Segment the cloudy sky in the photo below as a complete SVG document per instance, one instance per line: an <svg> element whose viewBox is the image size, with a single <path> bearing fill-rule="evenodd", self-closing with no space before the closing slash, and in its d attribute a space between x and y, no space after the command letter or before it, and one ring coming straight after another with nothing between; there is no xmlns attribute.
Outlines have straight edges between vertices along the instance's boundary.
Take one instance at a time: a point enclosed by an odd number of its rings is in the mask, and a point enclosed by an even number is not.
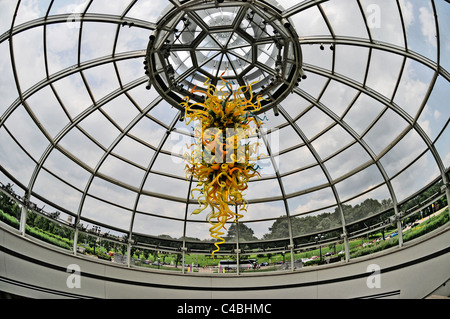
<svg viewBox="0 0 450 319"><path fill-rule="evenodd" d="M159 99L156 90L146 91L143 62L151 24L157 22L169 0L139 0L129 9L129 1L94 0L88 8L89 1L58 1L31 0L21 1L13 27L13 41L7 41L17 3L9 0L0 0L0 166L17 180L17 184L0 171L0 183L14 183L16 192L23 195L18 183L49 200L45 203L32 196L35 202L51 211L57 206L86 218L127 231L132 227L133 231L153 235L183 236L183 221L187 211L186 237L209 238L208 225L203 223L204 216L189 215L198 205L185 205L190 184L185 180L184 163L179 158L190 141L191 127L177 121L178 111ZM308 1L280 0L302 40L303 58L308 77L280 106L281 115L277 117L267 111L266 130L261 153L267 154L270 148L273 158L263 158L259 163L262 168L262 179L250 182L246 198L252 203L243 221L261 221L248 224L260 239L277 217L333 210L338 200L354 205L368 198L383 199L391 197L380 167L385 172L399 202L440 176L439 164L446 168L450 167L449 120L449 81L439 74L429 97L428 92L433 81L439 48L441 67L450 71L450 39L447 31L450 27L450 5L441 0L407 0L399 0L401 12L394 0L362 0L360 8L354 0L331 0L309 7L304 5ZM106 22L84 22L80 29L80 17L84 12L125 18L142 20L139 26L128 27ZM48 12L49 17L64 17L44 28L42 21ZM376 44L387 43L387 48L369 47L370 39ZM440 30L438 42L434 9L437 13ZM433 144L439 156L437 161L428 147ZM338 39L333 51L328 48L332 37ZM413 53L407 57L401 54L406 48ZM334 196L330 183L335 187L339 197ZM288 212L282 196L287 196ZM367 29L365 19L372 24ZM21 103L18 91L26 103ZM318 48L323 42L326 50ZM265 203L267 196L274 200Z"/></svg>

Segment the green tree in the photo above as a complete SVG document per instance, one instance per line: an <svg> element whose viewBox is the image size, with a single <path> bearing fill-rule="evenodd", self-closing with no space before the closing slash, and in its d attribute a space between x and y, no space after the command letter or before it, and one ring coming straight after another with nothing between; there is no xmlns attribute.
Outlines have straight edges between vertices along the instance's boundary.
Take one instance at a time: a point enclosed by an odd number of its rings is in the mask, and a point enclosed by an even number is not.
<svg viewBox="0 0 450 319"><path fill-rule="evenodd" d="M237 238L237 230L239 230L239 237L240 241L254 241L258 239L255 235L254 237L254 231L250 228L244 224L240 223L234 223L229 227L227 235L228 240L235 239Z"/></svg>

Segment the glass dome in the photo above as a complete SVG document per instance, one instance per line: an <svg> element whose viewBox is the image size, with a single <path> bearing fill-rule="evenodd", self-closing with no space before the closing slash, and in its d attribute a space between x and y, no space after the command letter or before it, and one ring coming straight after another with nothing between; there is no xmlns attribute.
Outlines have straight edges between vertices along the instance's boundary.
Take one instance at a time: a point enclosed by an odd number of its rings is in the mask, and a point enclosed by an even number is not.
<svg viewBox="0 0 450 319"><path fill-rule="evenodd" d="M260 95L262 99L263 111L275 106L291 93L305 75L302 69L302 54L297 34L290 21L282 16L280 6L273 6L263 2L245 2L237 1L223 2L219 5L215 2L190 1L178 6L171 4L164 10L165 14L159 20L155 31L150 37L146 55L145 68L149 77L148 90L154 85L159 94L174 106L183 109L180 105L185 96L198 103L204 100L204 96L191 92L195 88L206 90L205 82L217 86L223 81L240 86L253 83L254 96ZM250 91L245 93L250 99Z"/></svg>
<svg viewBox="0 0 450 319"><path fill-rule="evenodd" d="M450 42L450 6L446 0L310 0L246 1L105 0L41 1L0 1L0 68L1 72L0 137L0 181L25 202L47 212L57 212L60 219L82 229L96 225L105 233L130 238L135 243L150 243L171 251L188 250L206 254L213 249L205 216L191 214L198 206L197 198L190 197L196 181L186 178L184 153L194 137L191 127L182 122L183 112L175 101L208 77L218 82L222 71L226 78L244 84L246 80L259 79L256 89L273 99L258 115L266 119L261 136L261 178L250 181L245 197L249 205L237 231L230 226L222 253L228 254L244 243L249 251L263 245L280 249L296 248L319 233L335 238L357 232L383 219L401 214L403 204L434 183L448 184L448 170L450 166L449 120ZM279 64L282 70L280 82L275 81ZM266 34L261 27L265 25L271 31Z"/></svg>

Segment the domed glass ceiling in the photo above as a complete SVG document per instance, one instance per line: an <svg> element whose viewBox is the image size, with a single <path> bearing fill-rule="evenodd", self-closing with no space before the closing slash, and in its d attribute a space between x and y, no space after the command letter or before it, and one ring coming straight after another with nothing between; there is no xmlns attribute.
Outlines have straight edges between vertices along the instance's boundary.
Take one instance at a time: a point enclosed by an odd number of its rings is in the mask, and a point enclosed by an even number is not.
<svg viewBox="0 0 450 319"><path fill-rule="evenodd" d="M194 3L207 6L195 14L203 28L193 30L194 38L181 36L178 51L169 52L168 60L181 67L187 89L200 69L203 76L226 69L229 77L241 82L250 66L259 65L258 78L267 85L274 72L278 49L269 46L275 36L270 34L267 41L253 43L256 27L246 30L242 25L250 21L249 11L240 11L241 6L251 7L255 1L103 0L66 1L58 0L0 1L0 52L0 183L13 183L15 192L48 211L57 211L80 224L95 224L119 233L171 238L176 241L209 239L209 225L204 216L191 214L198 206L197 199L189 196L195 182L186 178L183 155L194 136L192 129L181 120L183 113L161 95L154 85L150 89L144 66L150 36L158 29L168 32L160 22L168 6L180 10ZM287 19L298 36L306 79L302 79L286 97L260 114L266 120L261 135L261 178L250 181L245 197L250 205L241 222L253 232L250 240L291 240L309 233L346 228L399 205L434 181L442 179L446 182L450 161L449 124L450 76L450 4L444 0L278 0L257 2L277 13L277 18ZM377 201L374 209L355 214L347 208L360 205L370 199ZM302 226L307 217L327 216L308 228ZM229 27L229 32L213 33L215 27ZM263 24L262 12L255 14L258 25ZM285 64L300 57L285 55ZM211 34L207 34L205 26L211 26ZM196 51L188 45L195 41ZM225 56L230 68L223 66ZM269 25L283 22L272 20Z"/></svg>

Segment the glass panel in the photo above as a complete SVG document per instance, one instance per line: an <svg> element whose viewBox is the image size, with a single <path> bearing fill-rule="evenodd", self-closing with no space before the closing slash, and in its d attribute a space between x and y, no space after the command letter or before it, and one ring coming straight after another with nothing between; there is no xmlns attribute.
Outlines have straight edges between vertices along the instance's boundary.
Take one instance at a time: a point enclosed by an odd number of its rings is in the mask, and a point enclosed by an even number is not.
<svg viewBox="0 0 450 319"><path fill-rule="evenodd" d="M243 192L245 200L253 200L257 201L263 199L273 197L280 197L282 196L280 187L277 179L263 180L260 181L256 178L248 183L248 188Z"/></svg>
<svg viewBox="0 0 450 319"><path fill-rule="evenodd" d="M114 262L114 263L127 264L127 246L126 242L128 235L124 233L113 230L106 227L93 224L82 221L83 228L78 234L77 254L82 254L91 257Z"/></svg>
<svg viewBox="0 0 450 319"><path fill-rule="evenodd" d="M131 27L124 25L120 30L116 47L116 53L127 52L138 50L145 50L148 44L148 39L151 32L150 30L139 28ZM142 67L142 58L140 58L141 64ZM143 69L141 67L141 72Z"/></svg>
<svg viewBox="0 0 450 319"><path fill-rule="evenodd" d="M2 103L0 103L0 117L3 116L3 113L8 107L17 97L17 91L10 61L9 41L6 41L0 44L0 71L2 75L0 78L0 96L2 96ZM0 8L4 3L3 1L0 5Z"/></svg>
<svg viewBox="0 0 450 319"><path fill-rule="evenodd" d="M306 10L300 12L291 17L291 19L296 30L300 37L304 36L325 35L330 35L329 30L317 6L314 6Z"/></svg>
<svg viewBox="0 0 450 319"><path fill-rule="evenodd" d="M407 59L400 83L395 96L394 102L407 112L413 117L415 117L420 108L427 93L430 84L434 75L434 71L413 60Z"/></svg>
<svg viewBox="0 0 450 319"><path fill-rule="evenodd" d="M152 108L149 113L149 115L155 118L156 118L162 123L169 127L170 125L178 115L179 111L173 107L167 102L163 100ZM188 126L186 128L188 132L191 132L191 128L192 127Z"/></svg>
<svg viewBox="0 0 450 319"><path fill-rule="evenodd" d="M337 240L340 236L340 231L332 231L311 236L307 236L294 239L295 245L298 247L306 247L301 249L296 249L295 254L295 268L312 267L319 265L334 263L344 260L345 256L344 245L343 241ZM324 238L320 240L319 238Z"/></svg>
<svg viewBox="0 0 450 319"><path fill-rule="evenodd" d="M310 193L292 198L287 199L290 211L290 215L293 216L306 213L317 210L336 205L336 200L332 190L330 187L328 187L321 190Z"/></svg>
<svg viewBox="0 0 450 319"><path fill-rule="evenodd" d="M339 150L343 148L354 140L351 135L340 126L336 125L324 134L317 139L313 141L312 145L322 159L324 159L333 154Z"/></svg>
<svg viewBox="0 0 450 319"><path fill-rule="evenodd" d="M115 63L117 67L121 83L125 85L142 77L143 65L142 58L133 58L135 59L130 59L119 61ZM146 104L149 104L149 99ZM148 94L150 92L146 90Z"/></svg>
<svg viewBox="0 0 450 319"><path fill-rule="evenodd" d="M272 238L276 238L275 234L272 234L272 227L276 222L276 220L272 220L253 222L247 222L246 216L242 223L246 225L253 233L254 236L261 240L269 239ZM270 202L263 206L262 205L258 206L269 210L270 214L266 215L276 216L280 217L285 214L284 212L285 208L280 206L278 203ZM254 219L258 218L256 215ZM255 203L251 205L256 205ZM251 214L250 210L249 211Z"/></svg>
<svg viewBox="0 0 450 319"><path fill-rule="evenodd" d="M297 118L300 113L304 111L307 107L311 105L312 104L305 99L301 97L294 91L294 93L287 96L286 99L281 102L282 107L286 110L290 117L294 119Z"/></svg>
<svg viewBox="0 0 450 319"><path fill-rule="evenodd" d="M327 70L332 70L333 62L333 51L329 50L320 50L318 45L304 45L302 48L303 62L308 65L311 65L326 69ZM300 82L300 87L303 82L304 81Z"/></svg>
<svg viewBox="0 0 450 319"><path fill-rule="evenodd" d="M79 125L88 135L102 145L106 150L112 144L115 139L119 136L120 132L101 112L97 110L92 113L88 116L83 119Z"/></svg>
<svg viewBox="0 0 450 319"><path fill-rule="evenodd" d="M364 225L364 228L362 232L355 232L355 237L350 240L350 258L353 259L375 253L394 247L398 247L398 234L397 223L390 223L389 217L393 215L393 210L391 211L360 223ZM351 232L353 232L353 227L350 226ZM377 230L371 231L369 230L374 228ZM357 225L361 228L362 225ZM368 225L371 225L370 229Z"/></svg>
<svg viewBox="0 0 450 319"><path fill-rule="evenodd" d="M76 117L80 113L93 104L79 73L77 73L70 76L64 78L53 83L53 85L66 110L72 118Z"/></svg>
<svg viewBox="0 0 450 319"><path fill-rule="evenodd" d="M126 136L117 144L118 145L114 148L113 153L123 157L127 159L133 163L135 163L143 168L147 168L153 157L155 153L155 151L139 142Z"/></svg>
<svg viewBox="0 0 450 319"><path fill-rule="evenodd" d="M72 129L66 134L59 144L69 152L92 168L95 168L102 155L104 154L104 151L95 144L93 142L77 129Z"/></svg>
<svg viewBox="0 0 450 319"><path fill-rule="evenodd" d="M53 173L57 176L80 190L84 190L87 182L91 174L80 166L68 158L67 156L55 148L50 154L47 159L44 163L44 167Z"/></svg>
<svg viewBox="0 0 450 319"><path fill-rule="evenodd" d="M0 159L2 167L14 176L15 180L16 179L25 185L27 185L32 174L35 168L36 164L17 144L10 136L3 127L0 130Z"/></svg>
<svg viewBox="0 0 450 319"><path fill-rule="evenodd" d="M328 80L326 77L323 77L310 72L305 71L307 78L306 80L302 80L299 85L299 89L303 90L304 91L315 99L317 99L320 94L325 86ZM305 63L307 62L306 60Z"/></svg>
<svg viewBox="0 0 450 319"><path fill-rule="evenodd" d="M320 102L340 117L349 106L357 94L356 90L346 85L336 81L331 81L327 87L326 91L325 91L320 100Z"/></svg>
<svg viewBox="0 0 450 319"><path fill-rule="evenodd" d="M30 108L33 112L38 120L45 129L50 135L54 137L69 123L69 119L61 107L52 90L47 86L37 92L27 99L27 102Z"/></svg>
<svg viewBox="0 0 450 319"><path fill-rule="evenodd" d="M10 132L15 138L30 155L36 160L40 158L49 144L49 142L24 108L20 107L13 112L6 122L6 126Z"/></svg>
<svg viewBox="0 0 450 319"><path fill-rule="evenodd" d="M46 25L47 61L50 75L77 64L78 56L78 50L79 28L71 24L66 24L50 24Z"/></svg>
<svg viewBox="0 0 450 319"><path fill-rule="evenodd" d="M296 217L292 217L291 220L293 235L295 237L302 235L311 234L319 231L321 232L332 229L341 227L342 225L341 215L338 207L334 206L326 209ZM297 239L296 244L300 243Z"/></svg>
<svg viewBox="0 0 450 319"><path fill-rule="evenodd" d="M132 186L138 187L141 183L144 175L144 171L129 164L110 155L106 159L100 167L99 173L104 174L111 177L116 180L126 183Z"/></svg>
<svg viewBox="0 0 450 319"><path fill-rule="evenodd" d="M78 210L80 201L82 196L82 193L69 186L58 179L44 170L41 170L37 178L33 188L33 192L37 193L44 198L63 208L67 209L68 211L75 212Z"/></svg>
<svg viewBox="0 0 450 319"><path fill-rule="evenodd" d="M112 227L116 227L125 231L129 230L132 215L131 211L125 210L116 206L108 204L100 200L95 199L87 195L82 210L82 217L87 218Z"/></svg>
<svg viewBox="0 0 450 319"><path fill-rule="evenodd" d="M168 239L172 238L174 239L181 238L183 233L183 222L175 220L168 219L137 213L136 214L134 220L133 228L133 232L154 236L160 237L164 239Z"/></svg>
<svg viewBox="0 0 450 319"><path fill-rule="evenodd" d="M394 190L396 194L397 200L400 202L407 197L413 194L429 183L434 179L439 176L439 172L434 159L430 152L428 152L421 157L412 165L392 180L392 185Z"/></svg>
<svg viewBox="0 0 450 319"><path fill-rule="evenodd" d="M128 17L139 19L156 23L159 17L163 10L168 4L166 0L155 0L150 2L144 1L137 1L133 6L127 14L127 18Z"/></svg>
<svg viewBox="0 0 450 319"><path fill-rule="evenodd" d="M378 50L373 50L372 52L366 85L370 88L385 96L389 100L392 96L398 80L403 61L402 56Z"/></svg>
<svg viewBox="0 0 450 319"><path fill-rule="evenodd" d="M14 60L17 73L22 92L24 92L36 83L46 78L43 47L43 27L35 27L37 28L30 29L25 32L19 33L14 36L13 46L14 54Z"/></svg>
<svg viewBox="0 0 450 319"><path fill-rule="evenodd" d="M324 163L331 176L331 178L335 179L348 173L371 160L370 156L363 147L359 144L355 144L350 147Z"/></svg>
<svg viewBox="0 0 450 319"><path fill-rule="evenodd" d="M175 131L172 131L169 136L167 140L164 144L162 150L171 153L174 158L173 160L177 163L183 163L183 157L186 152L190 153L193 149L188 147L197 141L189 135L185 134L181 134ZM178 156L178 160L176 159Z"/></svg>
<svg viewBox="0 0 450 319"><path fill-rule="evenodd" d="M189 181L184 179L178 179L157 174L150 173L147 178L144 186L144 190L149 191L154 193L165 194L165 195L178 197L184 199L188 196Z"/></svg>
<svg viewBox="0 0 450 319"><path fill-rule="evenodd" d="M409 0L400 2L404 15L408 45L409 49L436 61L437 53L436 28L435 24L434 13L431 3L431 1ZM444 30L441 25L441 32Z"/></svg>
<svg viewBox="0 0 450 319"><path fill-rule="evenodd" d="M73 249L73 244L74 228L68 227L67 223L61 223L59 212L53 212L41 211L39 214L33 211L28 211L27 218L27 234L40 240L45 242L70 251Z"/></svg>
<svg viewBox="0 0 450 319"><path fill-rule="evenodd" d="M154 164L151 171L164 173L168 175L174 175L181 178L186 178L185 165L184 163L177 164L179 158L175 158L175 159L171 156L165 154L159 153Z"/></svg>
<svg viewBox="0 0 450 319"><path fill-rule="evenodd" d="M2 12L2 23L0 26L0 34L2 34L7 31L11 28L12 18L13 20L15 10L17 5L17 3L12 1L4 1L0 2L0 12Z"/></svg>
<svg viewBox="0 0 450 319"><path fill-rule="evenodd" d="M117 80L117 76L113 64L109 63L85 70L83 73L86 79L92 94L97 102L115 90L119 88L119 83Z"/></svg>
<svg viewBox="0 0 450 319"><path fill-rule="evenodd" d="M388 109L383 115L364 137L364 139L375 154L378 154L392 143L399 134L406 128L408 124L393 111Z"/></svg>
<svg viewBox="0 0 450 319"><path fill-rule="evenodd" d="M294 150L283 154L279 156L279 170L281 174L282 174L311 165L315 164L316 160L306 145L301 147Z"/></svg>
<svg viewBox="0 0 450 319"><path fill-rule="evenodd" d="M344 216L347 224L358 220L362 220L367 218L389 208L391 208L393 203L387 188L384 184L383 186L379 187L374 190L364 194L356 198L349 201L343 203Z"/></svg>
<svg viewBox="0 0 450 319"><path fill-rule="evenodd" d="M133 209L135 201L137 194L122 187L116 185L97 177L95 177L90 185L89 190L89 195L90 195L111 203L126 207L126 208Z"/></svg>
<svg viewBox="0 0 450 319"><path fill-rule="evenodd" d="M392 177L398 172L409 164L413 161L426 149L426 145L423 140L415 130L412 130L404 137L380 160L385 169L387 174Z"/></svg>
<svg viewBox="0 0 450 319"><path fill-rule="evenodd" d="M152 120L146 117L144 117L130 130L130 134L134 136L147 143L149 143L156 148L159 145L167 130L163 127Z"/></svg>
<svg viewBox="0 0 450 319"><path fill-rule="evenodd" d="M271 142L270 144L272 153L276 153L278 150L281 152L293 146L300 145L304 143L300 137L291 126L287 126L277 130L277 134L279 134L279 138L275 139L275 133L272 133L268 136L272 137L272 140L276 140ZM275 142L278 142L278 147L276 147ZM264 151L261 152L264 153Z"/></svg>
<svg viewBox="0 0 450 319"><path fill-rule="evenodd" d="M80 57L81 62L112 55L114 41L116 34L117 29L117 25L113 24L105 23L100 23L84 22L82 30L81 46L81 50Z"/></svg>
<svg viewBox="0 0 450 319"><path fill-rule="evenodd" d="M344 120L354 131L360 135L363 133L376 118L385 107L381 103L365 94L361 94L357 100L346 115L345 114Z"/></svg>
<svg viewBox="0 0 450 319"><path fill-rule="evenodd" d="M12 198L8 195L15 197L20 197L16 192L12 183L4 177L4 175L0 173L0 221L5 223L16 229L20 229L20 223L21 211L22 207Z"/></svg>
<svg viewBox="0 0 450 319"><path fill-rule="evenodd" d="M357 3L351 0L344 0L337 2L326 2L321 5L326 15L329 20L334 32L336 36L350 36L362 38L368 38L365 24L359 7Z"/></svg>
<svg viewBox="0 0 450 319"><path fill-rule="evenodd" d="M317 108L313 107L296 122L296 123L306 136L310 140L333 123L333 120L324 113Z"/></svg>
<svg viewBox="0 0 450 319"><path fill-rule="evenodd" d="M446 124L450 116L450 108L446 107L447 103L450 99L450 91L448 88L448 81L441 77L438 77L432 92L418 121L421 127L430 138L433 142L437 138L439 134Z"/></svg>
<svg viewBox="0 0 450 319"><path fill-rule="evenodd" d="M26 22L30 20L39 18L45 16L50 0L44 0L37 2L30 0L24 0L26 1L21 1L15 22L15 26ZM15 8L15 3L13 7Z"/></svg>
<svg viewBox="0 0 450 319"><path fill-rule="evenodd" d="M105 111L112 120L123 129L124 129L129 125L131 121L137 117L139 113L137 109L127 97L123 95L120 95L106 104L101 107L102 110Z"/></svg>
<svg viewBox="0 0 450 319"><path fill-rule="evenodd" d="M344 201L348 199L364 192L384 182L384 180L381 173L376 165L372 165L367 168L336 184L336 189L338 192L341 201Z"/></svg>
<svg viewBox="0 0 450 319"><path fill-rule="evenodd" d="M435 146L437 150L439 155L441 158L444 165L444 167L450 167L450 143L448 143L450 136L450 130L447 128L435 143Z"/></svg>
<svg viewBox="0 0 450 319"><path fill-rule="evenodd" d="M136 105L137 108L141 110L150 105L155 101L153 100L158 99L159 95L154 87L153 86L151 90L146 90L146 84L144 84L136 87L128 91L127 90L127 95L129 95L132 99Z"/></svg>
<svg viewBox="0 0 450 319"><path fill-rule="evenodd" d="M64 0L55 0L51 8L50 15L65 13L80 13L84 12L87 6L90 2L89 0L81 0L73 1L75 0L70 1Z"/></svg>
<svg viewBox="0 0 450 319"><path fill-rule="evenodd" d="M368 61L369 53L369 49L364 47L341 45L336 45L335 48L336 59L335 70L336 72L349 78L360 83L364 83L366 75L366 70Z"/></svg>
<svg viewBox="0 0 450 319"><path fill-rule="evenodd" d="M282 181L286 194L290 194L313 187L329 183L320 166L317 166L301 171L297 173L286 176L282 178Z"/></svg>
<svg viewBox="0 0 450 319"><path fill-rule="evenodd" d="M213 249L214 246L211 244L212 238L211 238L209 230L211 226L208 222L187 222L186 225L186 240L193 241L203 241L209 244L207 249ZM231 223L226 226L228 228L231 224Z"/></svg>
<svg viewBox="0 0 450 319"><path fill-rule="evenodd" d="M254 220L260 220L265 219L274 218L286 215L286 209L283 201L270 201L272 202L256 203L252 203L248 204L247 208L247 212L239 212L245 216L241 220L242 222L246 222ZM264 233L259 232L258 238L262 238ZM252 227L258 224L252 223L247 226ZM258 227L259 229L262 227Z"/></svg>
<svg viewBox="0 0 450 319"><path fill-rule="evenodd" d="M437 13L440 32L439 31L440 41L440 65L445 69L450 71L450 37L448 33L442 30L450 30L450 19L447 18L450 16L450 8L445 0L440 0L435 2Z"/></svg>
<svg viewBox="0 0 450 319"><path fill-rule="evenodd" d="M116 0L110 1L112 0L97 0L92 3L89 7L88 11L89 13L93 13L110 14L121 15L127 6L128 5L128 1Z"/></svg>
<svg viewBox="0 0 450 319"><path fill-rule="evenodd" d="M396 3L392 1L374 0L362 0L362 6L364 9L369 28L373 39L404 47L405 45L403 38L402 25L398 8Z"/></svg>

